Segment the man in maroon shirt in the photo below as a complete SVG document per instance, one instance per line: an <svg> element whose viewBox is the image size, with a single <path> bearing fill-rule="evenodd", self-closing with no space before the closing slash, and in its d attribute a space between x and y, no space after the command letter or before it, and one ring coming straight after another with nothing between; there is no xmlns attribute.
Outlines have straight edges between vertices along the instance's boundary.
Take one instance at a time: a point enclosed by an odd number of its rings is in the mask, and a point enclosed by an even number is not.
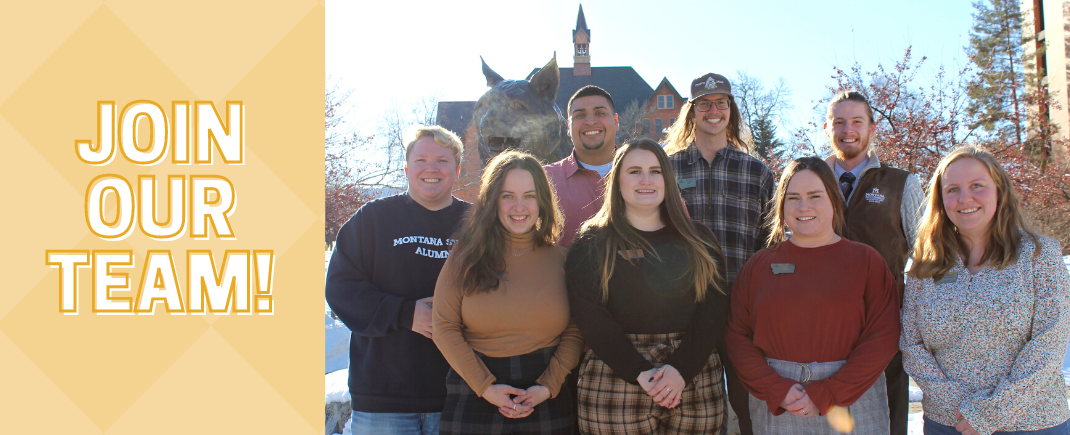
<svg viewBox="0 0 1070 435"><path fill-rule="evenodd" d="M615 136L620 124L611 95L600 87L589 85L579 89L570 99L567 107L568 115L568 133L574 145L574 152L560 161L544 166L548 176L556 191L565 217L565 226L558 245L569 248L581 224L592 217L602 207L603 178L610 170L616 147Z"/></svg>
<svg viewBox="0 0 1070 435"><path fill-rule="evenodd" d="M582 223L594 216L603 204L604 177L609 172L616 149L616 133L619 127L619 120L610 94L599 86L587 85L576 91L568 101L568 134L574 144L574 151L566 158L543 167L557 194L560 206L565 217L564 229L558 244L566 248L570 247ZM566 380L572 391L574 404L579 371L574 369Z"/></svg>

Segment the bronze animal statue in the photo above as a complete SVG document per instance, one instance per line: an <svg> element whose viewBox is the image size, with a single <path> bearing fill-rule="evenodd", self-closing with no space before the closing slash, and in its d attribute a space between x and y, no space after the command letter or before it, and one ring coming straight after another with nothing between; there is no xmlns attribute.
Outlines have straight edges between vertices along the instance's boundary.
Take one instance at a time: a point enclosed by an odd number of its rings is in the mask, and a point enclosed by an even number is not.
<svg viewBox="0 0 1070 435"><path fill-rule="evenodd" d="M477 101L472 119L476 124L479 154L484 166L492 158L507 149L514 148L529 152L545 163L557 161L571 153L573 147L567 135L567 124L561 110L555 102L560 82L560 77L555 55L545 66L531 76L530 80L506 80L491 69L481 57L483 73L490 89Z"/></svg>

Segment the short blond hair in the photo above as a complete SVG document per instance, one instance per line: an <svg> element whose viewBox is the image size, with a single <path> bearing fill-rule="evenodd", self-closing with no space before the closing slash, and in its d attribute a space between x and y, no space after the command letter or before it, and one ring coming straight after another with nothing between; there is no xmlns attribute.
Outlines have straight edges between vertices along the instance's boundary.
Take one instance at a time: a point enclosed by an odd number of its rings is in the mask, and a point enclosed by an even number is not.
<svg viewBox="0 0 1070 435"><path fill-rule="evenodd" d="M460 138L454 133L440 126L435 125L427 126L428 125L415 124L406 132L405 155L407 161L416 142L423 137L432 137L438 144L451 150L455 158L457 164L459 167L463 159L463 144Z"/></svg>

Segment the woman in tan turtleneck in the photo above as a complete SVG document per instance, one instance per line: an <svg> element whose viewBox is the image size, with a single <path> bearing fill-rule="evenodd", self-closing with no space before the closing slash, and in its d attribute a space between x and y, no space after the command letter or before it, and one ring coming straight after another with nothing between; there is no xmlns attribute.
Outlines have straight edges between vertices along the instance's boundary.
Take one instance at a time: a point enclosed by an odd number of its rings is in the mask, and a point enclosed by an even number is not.
<svg viewBox="0 0 1070 435"><path fill-rule="evenodd" d="M442 434L572 434L574 407L564 378L577 364L584 344L578 330L571 321L564 272L565 250L555 245L563 223L554 193L538 160L523 152L509 151L493 159L484 171L479 196L462 225L436 285L433 306L433 339L452 368L447 377L447 398L440 425Z"/></svg>

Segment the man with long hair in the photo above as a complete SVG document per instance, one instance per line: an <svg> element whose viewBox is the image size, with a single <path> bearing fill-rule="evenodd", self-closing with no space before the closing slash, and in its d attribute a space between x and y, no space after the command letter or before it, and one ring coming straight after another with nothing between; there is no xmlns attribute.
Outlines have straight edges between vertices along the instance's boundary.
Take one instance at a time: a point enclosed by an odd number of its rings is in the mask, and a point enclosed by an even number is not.
<svg viewBox="0 0 1070 435"><path fill-rule="evenodd" d="M709 73L692 80L691 97L683 106L677 120L670 128L666 138L665 149L673 166L687 210L692 218L712 230L722 245L727 265L727 280L731 284L742 267L753 254L764 247L768 234L763 224L774 189L774 176L765 164L749 154L749 148L741 138L741 117L728 79L719 74ZM730 365L726 364L730 402L739 419L740 430L744 434L752 434L748 409L748 394L735 376Z"/></svg>
<svg viewBox="0 0 1070 435"><path fill-rule="evenodd" d="M463 150L460 138L439 126L415 126L407 135L405 172L408 182L408 193L376 200L364 205L340 229L326 278L326 299L332 310L352 332L349 371L353 434L439 434L440 416L447 396L444 380L450 367L432 341L432 299L437 278L454 242L451 237L469 205L452 196L454 183L459 175Z"/></svg>
<svg viewBox="0 0 1070 435"><path fill-rule="evenodd" d="M906 171L891 167L879 161L876 151L871 145L871 137L876 128L873 117L873 110L867 98L857 91L845 91L837 94L829 103L824 130L830 141L833 155L825 159L837 177L846 207L845 217L846 223L845 238L872 246L884 257L897 283L900 303L902 300L906 260L917 234L918 213L923 203L924 195L918 177ZM890 412L891 435L906 435L909 400L908 379L902 364L902 354L897 352L885 372Z"/></svg>
<svg viewBox="0 0 1070 435"><path fill-rule="evenodd" d="M565 216L565 227L558 245L569 248L581 224L593 216L602 206L603 179L610 169L616 148L615 136L619 126L619 119L614 107L612 96L602 88L592 85L588 85L577 90L570 99L568 105L568 134L574 144L574 152L567 157L544 167L551 182L559 196L560 205Z"/></svg>

